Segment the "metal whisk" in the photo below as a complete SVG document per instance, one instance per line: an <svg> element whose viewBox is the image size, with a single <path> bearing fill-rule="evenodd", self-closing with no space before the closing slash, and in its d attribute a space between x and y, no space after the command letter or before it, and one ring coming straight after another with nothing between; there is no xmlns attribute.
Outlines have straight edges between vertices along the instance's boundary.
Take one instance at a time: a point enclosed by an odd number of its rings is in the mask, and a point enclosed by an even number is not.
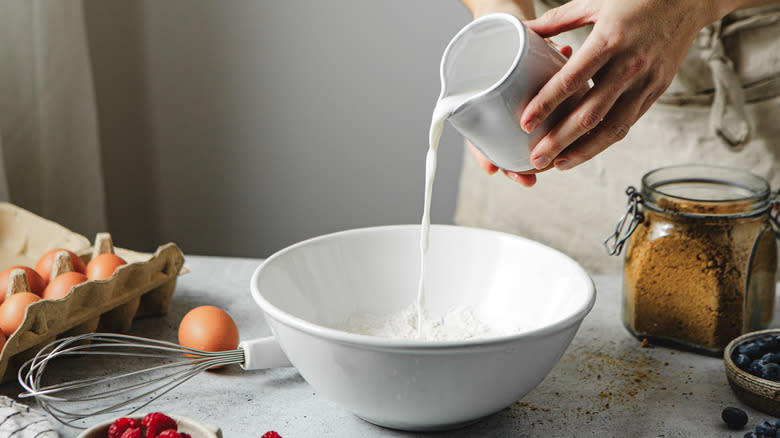
<svg viewBox="0 0 780 438"><path fill-rule="evenodd" d="M121 412L125 415L132 414L206 369L233 364L242 364L245 360L244 348L220 352L207 352L181 346L174 343L120 334L92 333L57 340L47 345L21 367L18 373L18 381L25 390L19 397L35 397L43 408L55 419L68 426L82 428L74 423L90 417ZM95 356L121 357L130 362L154 361L154 365L118 374L83 378L62 383L52 383L54 371L46 368L56 359L75 356L82 357L88 360L101 360ZM65 375L71 376L79 369L70 364Z"/></svg>

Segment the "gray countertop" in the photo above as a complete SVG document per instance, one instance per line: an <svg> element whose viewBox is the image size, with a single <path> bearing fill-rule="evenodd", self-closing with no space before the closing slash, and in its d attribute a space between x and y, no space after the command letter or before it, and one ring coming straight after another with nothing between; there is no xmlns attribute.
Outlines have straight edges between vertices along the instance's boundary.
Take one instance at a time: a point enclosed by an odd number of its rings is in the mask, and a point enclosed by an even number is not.
<svg viewBox="0 0 780 438"><path fill-rule="evenodd" d="M389 430L367 423L319 395L292 367L248 372L236 366L214 372L202 373L150 405L147 410L178 414L219 426L225 437L258 437L270 430L275 430L283 437L401 437L405 436L490 437L620 437L742 437L746 431L729 431L720 419L721 410L730 404L748 411L750 427L770 417L747 407L737 400L728 385L721 360L660 347L644 347L623 328L620 318L620 278L597 276L595 280L598 297L593 311L588 315L564 356L543 382L524 398L505 409L463 429L442 433L416 434ZM187 256L185 263L192 271L180 277L168 315L135 320L130 334L176 341L178 321L193 307L208 304L225 308L237 322L242 340L270 335L263 317L249 295L249 279L262 260L195 256ZM14 397L20 392L17 382L0 386L0 394ZM62 437L75 437L80 431L55 424Z"/></svg>

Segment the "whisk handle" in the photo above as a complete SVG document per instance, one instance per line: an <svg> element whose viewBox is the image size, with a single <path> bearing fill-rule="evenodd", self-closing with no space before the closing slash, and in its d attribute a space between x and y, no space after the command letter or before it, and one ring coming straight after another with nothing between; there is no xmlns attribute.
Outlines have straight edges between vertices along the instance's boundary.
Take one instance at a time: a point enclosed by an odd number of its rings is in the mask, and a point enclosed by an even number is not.
<svg viewBox="0 0 780 438"><path fill-rule="evenodd" d="M240 342L238 347L244 351L244 361L240 366L245 370L250 370L283 367L291 367L292 365L274 337L272 336L246 341Z"/></svg>

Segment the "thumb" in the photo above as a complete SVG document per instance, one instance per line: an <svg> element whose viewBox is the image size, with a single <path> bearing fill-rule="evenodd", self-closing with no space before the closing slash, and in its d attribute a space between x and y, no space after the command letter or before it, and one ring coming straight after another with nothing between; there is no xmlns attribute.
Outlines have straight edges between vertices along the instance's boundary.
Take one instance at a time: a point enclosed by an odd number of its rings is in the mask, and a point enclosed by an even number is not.
<svg viewBox="0 0 780 438"><path fill-rule="evenodd" d="M549 10L539 17L535 19L524 22L529 28L543 37L549 37L590 24L594 24L593 12L586 8L585 2L579 1L573 1Z"/></svg>

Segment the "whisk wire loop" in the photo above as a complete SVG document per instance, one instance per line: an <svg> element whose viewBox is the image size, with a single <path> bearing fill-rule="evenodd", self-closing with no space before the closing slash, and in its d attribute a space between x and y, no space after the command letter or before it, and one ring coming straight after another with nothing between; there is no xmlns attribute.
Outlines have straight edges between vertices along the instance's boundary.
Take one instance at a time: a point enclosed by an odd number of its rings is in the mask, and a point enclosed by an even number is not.
<svg viewBox="0 0 780 438"><path fill-rule="evenodd" d="M152 402L205 370L244 362L244 351L240 349L218 352L208 352L186 347L170 342L122 334L90 333L57 340L42 348L36 355L21 366L17 378L24 390L19 397L34 397L45 411L64 425L81 428L76 422L90 417L121 412L129 415L140 410ZM51 362L70 357L90 358L95 356L149 360L163 360L167 362L111 375L81 378L59 383L48 383L50 370L46 370Z"/></svg>

